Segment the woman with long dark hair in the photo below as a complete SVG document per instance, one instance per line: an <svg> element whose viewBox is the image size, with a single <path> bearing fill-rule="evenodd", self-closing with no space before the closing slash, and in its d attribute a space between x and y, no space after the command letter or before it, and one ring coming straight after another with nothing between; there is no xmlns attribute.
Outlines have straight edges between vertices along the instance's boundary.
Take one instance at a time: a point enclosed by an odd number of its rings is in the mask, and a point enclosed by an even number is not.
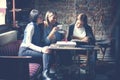
<svg viewBox="0 0 120 80"><path fill-rule="evenodd" d="M92 29L88 24L87 17L87 15L83 13L80 13L77 17L75 24L70 25L69 29L68 38L67 38L69 42L71 40L76 42L77 43L77 47L85 47L85 45L95 45L95 38L93 34ZM96 58L96 53L95 55L93 54L92 54L91 50L90 53L93 55L90 55L90 65L89 65L91 70L95 71L92 69L96 68L94 67L97 56ZM76 51L77 55L78 54L86 55L86 51L82 50L84 51ZM81 69L80 68L81 73L85 73L85 70Z"/></svg>
<svg viewBox="0 0 120 80"><path fill-rule="evenodd" d="M43 39L44 35L44 30L43 17L41 13L38 12L40 11L33 9L30 13L30 23L28 23L24 32L24 37L21 45L20 46L19 52L19 56L32 56L34 58L43 58L43 76L45 79L46 80L51 80L51 79L46 73L47 71L50 67L49 62L50 64L50 55L52 54L48 54L51 52L50 51L47 46L43 46L45 45L44 42L44 37Z"/></svg>
<svg viewBox="0 0 120 80"><path fill-rule="evenodd" d="M81 44L87 44L94 45L95 43L95 38L93 34L92 29L88 24L87 15L83 13L80 13L77 17L75 24L70 25L69 29L68 38L67 37L68 41L69 41L73 39L77 39L81 42L84 42ZM78 45L79 47L79 44Z"/></svg>

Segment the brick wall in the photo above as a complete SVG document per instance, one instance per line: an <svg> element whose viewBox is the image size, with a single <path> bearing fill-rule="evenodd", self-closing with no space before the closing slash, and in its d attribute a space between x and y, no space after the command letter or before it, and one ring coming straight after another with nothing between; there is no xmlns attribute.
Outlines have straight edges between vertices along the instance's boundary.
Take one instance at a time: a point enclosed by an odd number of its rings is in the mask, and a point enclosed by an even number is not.
<svg viewBox="0 0 120 80"><path fill-rule="evenodd" d="M75 3L74 5L75 1L76 0L36 0L36 3L35 8L41 11L45 14L47 10L53 10L57 11L58 17L58 21L63 24L65 24L65 26L69 26L67 25L75 21L74 20L74 19L76 15L75 10Z"/></svg>
<svg viewBox="0 0 120 80"><path fill-rule="evenodd" d="M63 24L64 24L66 28L64 29L68 29L68 25L72 23L76 20L76 15L82 12L86 13L88 17L88 21L89 25L91 25L96 38L97 39L105 39L109 37L110 31L110 26L113 19L112 18L112 14L113 8L112 4L114 0L35 0L35 8L41 11L45 14L45 13L47 10L51 10L52 9L57 11L58 15L58 21Z"/></svg>
<svg viewBox="0 0 120 80"><path fill-rule="evenodd" d="M108 37L110 33L110 29L109 29L111 24L112 18L112 0L76 0L76 12L78 13L83 12L87 14L88 16L88 21L89 21L88 23L92 26L93 30L94 33L97 39L103 39L108 38Z"/></svg>

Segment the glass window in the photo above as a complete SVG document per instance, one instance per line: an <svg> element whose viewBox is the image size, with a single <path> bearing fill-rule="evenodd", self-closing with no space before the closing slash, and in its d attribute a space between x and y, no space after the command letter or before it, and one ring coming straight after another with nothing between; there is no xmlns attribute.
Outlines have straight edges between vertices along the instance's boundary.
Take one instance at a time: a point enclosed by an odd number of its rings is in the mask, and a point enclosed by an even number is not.
<svg viewBox="0 0 120 80"><path fill-rule="evenodd" d="M4 25L5 23L6 10L7 6L6 5L6 0L0 0L0 25Z"/></svg>

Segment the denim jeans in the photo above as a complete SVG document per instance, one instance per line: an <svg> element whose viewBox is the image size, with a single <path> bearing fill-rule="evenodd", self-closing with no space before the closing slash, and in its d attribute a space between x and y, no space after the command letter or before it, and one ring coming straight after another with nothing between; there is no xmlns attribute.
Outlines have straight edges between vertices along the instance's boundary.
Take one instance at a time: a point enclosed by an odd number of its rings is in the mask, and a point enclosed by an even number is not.
<svg viewBox="0 0 120 80"><path fill-rule="evenodd" d="M36 51L33 50L25 47L20 47L19 52L19 56L32 56L32 58L42 58L43 64L43 70L44 70L48 69L49 71L51 64L51 56L53 55L49 54L44 54L40 52Z"/></svg>

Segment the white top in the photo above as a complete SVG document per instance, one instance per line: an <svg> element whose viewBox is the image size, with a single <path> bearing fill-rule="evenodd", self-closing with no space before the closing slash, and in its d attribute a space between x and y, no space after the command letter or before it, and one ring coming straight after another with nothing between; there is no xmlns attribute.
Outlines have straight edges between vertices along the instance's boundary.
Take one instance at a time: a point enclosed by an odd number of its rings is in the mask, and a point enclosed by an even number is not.
<svg viewBox="0 0 120 80"><path fill-rule="evenodd" d="M35 46L32 42L32 37L34 33L34 26L33 22L30 22L26 27L25 31L24 32L24 38L21 44L21 47L27 47L33 50L40 52L42 51L42 47L40 47L36 45Z"/></svg>
<svg viewBox="0 0 120 80"><path fill-rule="evenodd" d="M75 36L80 38L84 38L86 36L86 32L84 27L78 28L76 26L74 27L73 36Z"/></svg>
<svg viewBox="0 0 120 80"><path fill-rule="evenodd" d="M24 32L24 38L22 43L21 46L25 47L29 47L29 43L31 43L32 38L34 31L34 26L32 22L28 24L27 24L26 28Z"/></svg>
<svg viewBox="0 0 120 80"><path fill-rule="evenodd" d="M7 8L7 5L6 0L0 0L0 8Z"/></svg>

